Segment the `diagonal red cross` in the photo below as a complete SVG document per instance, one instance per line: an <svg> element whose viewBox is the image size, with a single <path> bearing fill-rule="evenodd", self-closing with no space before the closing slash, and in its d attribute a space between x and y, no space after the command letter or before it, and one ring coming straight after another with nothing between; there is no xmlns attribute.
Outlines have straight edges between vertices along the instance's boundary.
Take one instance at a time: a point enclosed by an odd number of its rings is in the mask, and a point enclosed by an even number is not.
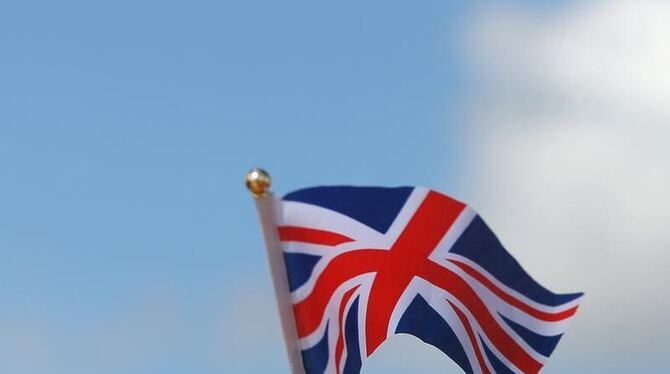
<svg viewBox="0 0 670 374"><path fill-rule="evenodd" d="M427 196L396 241L385 254L385 258L380 261L370 292L366 320L366 342L367 354L370 355L386 338L389 322L393 311L399 299L413 278L422 273L422 269L429 263L428 257L435 248L464 208L463 204L447 197L431 191Z"/></svg>

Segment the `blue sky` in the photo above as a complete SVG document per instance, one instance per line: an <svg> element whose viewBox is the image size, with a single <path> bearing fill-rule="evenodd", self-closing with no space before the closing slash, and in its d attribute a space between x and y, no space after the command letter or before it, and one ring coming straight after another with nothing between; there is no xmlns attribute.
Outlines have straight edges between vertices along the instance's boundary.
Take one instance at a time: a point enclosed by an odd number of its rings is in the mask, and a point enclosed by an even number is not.
<svg viewBox="0 0 670 374"><path fill-rule="evenodd" d="M257 164L272 172L278 194L314 184L427 185L472 202L519 252L533 275L544 272L552 286L564 284L596 295L575 335L559 347L553 372L627 372L631 367L663 371L653 350L637 362L628 359L636 350L612 343L600 352L626 361L603 369L603 358L587 349L611 340L598 322L617 296L597 297L608 285L593 283L580 266L555 256L568 246L580 254L602 239L581 225L586 242L569 241L575 231L568 224L584 216L597 223L612 215L611 205L587 206L590 216L577 209L541 227L536 226L566 206L578 206L584 197L605 196L597 181L569 178L576 175L607 175L608 169L592 161L598 156L573 147L572 129L523 125L531 111L531 123L567 116L542 109L558 107L569 113L574 86L556 94L551 76L562 82L585 82L584 76L560 75L560 68L542 65L543 48L565 34L568 46L585 39L586 51L608 44L588 37L592 26L606 31L627 20L597 18L618 10L598 9L564 13L562 1L520 1L501 3L444 1L404 2L372 1L307 2L130 1L102 2L25 0L0 4L0 371L4 373L147 373L282 372L286 366L254 204L242 183L245 172ZM622 154L619 139L630 139L627 123L615 128L574 127L574 139L588 139L581 132L598 135L595 143L583 147ZM400 372L422 360L429 362L422 372L442 372L449 363L429 350L414 349L410 358L384 353ZM665 151L649 159L649 143L643 142L622 160L632 163L631 170L670 158ZM474 24L504 25L508 17L513 23L493 33L491 45L472 38ZM623 181L606 179L609 185L631 192L611 200L637 202L646 192L636 194ZM602 104L598 86L591 97L578 95L577 113ZM523 252L547 241L539 234L556 237L557 252ZM648 246L659 252L669 240L655 225ZM514 78L526 69L538 74L529 95L523 92L528 80ZM640 96L623 96L627 103L659 95L639 84ZM667 186L670 178L653 168L658 178L639 185ZM560 183L537 184L556 170L565 170ZM556 105L537 108L538 92L552 97ZM628 85L601 88L604 93L630 92ZM651 334L639 350L666 341ZM656 209L626 212L627 216L646 217ZM492 71L505 79L487 81L481 73ZM389 368L374 362L368 372L383 372ZM636 69L625 66L607 83ZM598 234L621 231L603 223ZM565 137L570 145L561 148L551 141ZM541 219L523 219L522 214L540 212ZM534 160L546 162L537 170L526 164ZM634 234L611 241L632 243ZM642 331L631 322L621 331ZM474 41L473 51L463 50L464 43ZM596 64L587 78L604 69ZM588 120L597 124L603 117L595 114ZM622 107L619 102L602 101L610 107ZM559 208L543 201L563 201ZM628 313L616 322L634 320ZM659 35L642 33L646 41ZM594 166L582 171L574 164ZM632 175L643 182L647 174ZM635 127L645 125L634 116ZM651 226L639 224L637 233Z"/></svg>
<svg viewBox="0 0 670 374"><path fill-rule="evenodd" d="M245 171L258 164L273 172L277 193L313 184L422 184L458 191L461 126L453 108L464 84L461 62L451 46L465 7L457 2L428 1L421 4L374 2L190 2L121 1L112 3L23 1L0 5L0 211L0 330L6 331L0 339L0 369L4 372L220 372L246 364L226 355L226 313L235 308L231 293L242 294L261 288L267 296L270 285L252 201L242 184ZM249 363L247 369L263 371L283 364L282 347L269 345L268 352L248 352L248 358L274 354L268 363ZM154 329L169 330L158 337L148 322L168 318ZM138 358L132 347L149 352Z"/></svg>

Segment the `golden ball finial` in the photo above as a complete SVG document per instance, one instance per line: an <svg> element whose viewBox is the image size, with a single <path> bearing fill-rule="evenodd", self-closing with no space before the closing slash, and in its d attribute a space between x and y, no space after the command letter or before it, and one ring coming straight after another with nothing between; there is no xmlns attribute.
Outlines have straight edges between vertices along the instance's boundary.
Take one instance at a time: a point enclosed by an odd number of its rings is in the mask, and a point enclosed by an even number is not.
<svg viewBox="0 0 670 374"><path fill-rule="evenodd" d="M246 185L247 187L255 198L260 198L265 196L271 185L271 179L269 173L264 170L260 168L254 168L248 172L246 176Z"/></svg>

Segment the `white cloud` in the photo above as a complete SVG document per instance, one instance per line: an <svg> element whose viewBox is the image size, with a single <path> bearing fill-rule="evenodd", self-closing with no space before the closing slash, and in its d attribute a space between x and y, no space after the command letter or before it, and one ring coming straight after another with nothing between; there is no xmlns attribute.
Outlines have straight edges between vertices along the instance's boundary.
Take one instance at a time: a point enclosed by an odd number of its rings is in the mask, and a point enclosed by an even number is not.
<svg viewBox="0 0 670 374"><path fill-rule="evenodd" d="M557 365L567 366L566 361L583 360L584 365L605 361L635 362L657 354L670 343L670 326L665 316L670 313L670 298L664 288L670 279L665 267L670 261L670 196L670 2L664 1L575 2L560 9L536 11L514 7L482 8L474 20L467 46L478 82L470 103L472 126L473 189L469 200L487 220L506 245L541 282L557 291L587 291L585 303L578 319L559 351L565 350L566 359ZM617 354L606 359L603 354Z"/></svg>

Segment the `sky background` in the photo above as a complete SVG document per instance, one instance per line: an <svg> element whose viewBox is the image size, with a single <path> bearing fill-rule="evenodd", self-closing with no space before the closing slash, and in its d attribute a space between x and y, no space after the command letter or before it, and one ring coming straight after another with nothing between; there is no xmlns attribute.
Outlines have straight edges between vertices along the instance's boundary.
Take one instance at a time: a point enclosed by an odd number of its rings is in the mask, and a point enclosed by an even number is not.
<svg viewBox="0 0 670 374"><path fill-rule="evenodd" d="M259 165L272 172L277 194L316 184L421 185L433 187L472 204L530 273L556 292L584 291L588 294L572 327L546 366L545 373L669 372L670 366L663 358L670 343L668 276L670 161L670 5L663 0L621 1L405 2L135 1L98 2L21 0L0 2L0 373L279 373L288 371L254 204L242 182L247 169ZM460 372L447 357L410 337L397 337L387 342L364 366L363 373Z"/></svg>

